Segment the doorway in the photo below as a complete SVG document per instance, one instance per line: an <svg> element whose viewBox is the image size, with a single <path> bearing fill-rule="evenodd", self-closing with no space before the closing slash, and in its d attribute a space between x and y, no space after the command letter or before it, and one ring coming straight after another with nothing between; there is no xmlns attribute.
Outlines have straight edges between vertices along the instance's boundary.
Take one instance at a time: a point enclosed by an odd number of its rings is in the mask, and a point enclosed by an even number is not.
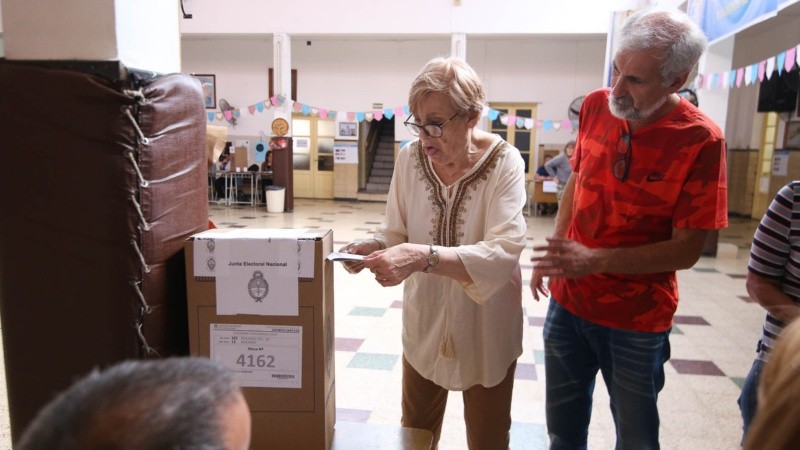
<svg viewBox="0 0 800 450"><path fill-rule="evenodd" d="M537 105L526 103L490 103L491 108L499 111L500 113L496 119L490 122L489 131L499 135L509 143L518 149L524 161L526 177L531 179L538 166L535 161L535 156L532 150L536 142L535 127L528 129L524 127L517 127L516 123L511 123L503 124L501 120L501 116L510 115L523 119L531 119L535 120Z"/></svg>
<svg viewBox="0 0 800 450"><path fill-rule="evenodd" d="M296 114L292 118L293 154L293 180L294 196L300 198L333 199L334 195L333 184L335 120Z"/></svg>

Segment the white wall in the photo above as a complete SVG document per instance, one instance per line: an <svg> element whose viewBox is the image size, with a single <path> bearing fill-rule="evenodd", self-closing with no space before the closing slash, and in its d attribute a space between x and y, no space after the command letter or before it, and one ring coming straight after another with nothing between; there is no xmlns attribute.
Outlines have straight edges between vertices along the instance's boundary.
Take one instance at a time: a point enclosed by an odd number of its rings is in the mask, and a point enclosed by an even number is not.
<svg viewBox="0 0 800 450"><path fill-rule="evenodd" d="M297 89L299 102L336 111L370 111L373 103L383 103L385 108L407 105L408 88L413 78L426 61L435 56L450 54L450 40L449 36L418 40L382 40L312 39L309 47L304 40L292 39L292 67L298 70ZM538 119L565 120L568 104L573 98L601 86L605 44L605 37L594 35L581 40L559 40L540 38L521 38L512 40L467 38L467 59L485 83L488 102L540 102ZM251 116L245 108L268 97L268 69L273 64L271 36L257 39L183 39L183 72L216 74L217 98L224 97L235 107L244 111L237 125L229 134L257 136L263 131L268 134L272 116L269 111ZM563 143L571 138L571 133L563 130L539 132L539 143ZM396 124L396 139L410 138L398 120Z"/></svg>
<svg viewBox="0 0 800 450"><path fill-rule="evenodd" d="M3 23L4 54L7 58L19 60L68 60L91 61L120 61L128 67L162 73L180 72L180 39L178 3L161 0L2 0L4 13L0 18Z"/></svg>
<svg viewBox="0 0 800 450"><path fill-rule="evenodd" d="M621 0L563 0L550 2L527 0L507 0L502 2L490 0L414 0L396 1L374 0L345 0L327 1L311 0L273 1L237 0L184 0L186 12L193 15L192 19L182 20L181 29L184 34L228 34L285 32L295 34L415 34L426 35L459 32L503 34L556 33L605 33L607 22L596 20L614 8L623 9L633 2Z"/></svg>

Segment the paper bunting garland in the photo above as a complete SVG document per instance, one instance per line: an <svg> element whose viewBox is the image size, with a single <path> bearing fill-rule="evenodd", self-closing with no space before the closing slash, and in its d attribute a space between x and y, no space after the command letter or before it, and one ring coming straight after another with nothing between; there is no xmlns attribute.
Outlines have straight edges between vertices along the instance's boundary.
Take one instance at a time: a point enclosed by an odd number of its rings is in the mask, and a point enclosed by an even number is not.
<svg viewBox="0 0 800 450"><path fill-rule="evenodd" d="M776 71L780 76L784 71L800 70L800 43L776 55L755 63L735 69L714 73L698 74L695 80L695 89L731 89L735 87L747 86L770 79Z"/></svg>
<svg viewBox="0 0 800 450"><path fill-rule="evenodd" d="M335 119L340 116L343 120L360 122L367 121L380 120L384 117L391 119L396 116L410 116L410 110L408 105L401 106L379 110L351 112L340 112L297 102L289 100L292 111L308 115L318 116L324 119ZM486 107L482 112L482 116L494 121L499 119L502 124L516 126L517 128L549 130L571 130L577 128L577 122L566 119L558 120L535 120L502 113L498 110ZM263 112L271 107L283 105L287 100L281 96L274 96L267 100L250 105L244 108L251 115ZM208 121L221 121L231 117L240 118L243 109L234 109L222 112L207 112Z"/></svg>

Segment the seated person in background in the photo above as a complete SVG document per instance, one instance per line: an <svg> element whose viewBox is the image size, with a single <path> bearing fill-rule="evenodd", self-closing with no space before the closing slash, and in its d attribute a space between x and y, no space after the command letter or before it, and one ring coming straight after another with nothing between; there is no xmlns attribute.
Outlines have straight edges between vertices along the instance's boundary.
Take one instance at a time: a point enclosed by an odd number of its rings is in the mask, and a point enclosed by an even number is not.
<svg viewBox="0 0 800 450"><path fill-rule="evenodd" d="M569 141L565 146L563 152L549 161L545 162L544 167L549 176L554 177L558 184L557 197L559 203L560 203L564 188L572 172L570 160L575 149L576 141Z"/></svg>
<svg viewBox="0 0 800 450"><path fill-rule="evenodd" d="M214 183L217 199L225 199L225 181L224 172L230 171L231 167L231 157L230 153L226 153L223 151L219 158L218 162L215 165L216 170L214 172L215 179Z"/></svg>
<svg viewBox="0 0 800 450"><path fill-rule="evenodd" d="M540 183L546 181L551 181L555 179L555 174L549 174L545 166L554 158L550 155L544 155L544 164L538 167L534 175L533 179L535 183ZM542 215L548 215L555 214L557 210L557 203L537 203L537 214Z"/></svg>
<svg viewBox="0 0 800 450"><path fill-rule="evenodd" d="M744 450L766 449L775 450L785 450L796 449L800 440L800 350L800 321L794 319L781 333L764 367L758 387L758 407L745 439Z"/></svg>
<svg viewBox="0 0 800 450"><path fill-rule="evenodd" d="M14 449L31 450L113 449L117 450L182 449L208 449L247 450L250 444L251 420L249 409L237 383L224 366L205 358L169 358L158 360L133 360L120 363L100 372L95 371L78 381L43 408L24 432Z"/></svg>
<svg viewBox="0 0 800 450"><path fill-rule="evenodd" d="M546 155L544 158L544 164L538 167L534 175L534 182L540 182L552 180L556 177L553 173L553 175L549 174L546 168L546 164L554 158L550 155Z"/></svg>

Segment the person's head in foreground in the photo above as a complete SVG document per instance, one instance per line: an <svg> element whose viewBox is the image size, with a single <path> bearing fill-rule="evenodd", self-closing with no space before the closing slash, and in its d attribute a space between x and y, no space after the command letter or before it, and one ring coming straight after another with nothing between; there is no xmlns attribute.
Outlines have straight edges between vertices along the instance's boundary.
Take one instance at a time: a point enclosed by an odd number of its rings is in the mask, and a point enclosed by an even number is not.
<svg viewBox="0 0 800 450"><path fill-rule="evenodd" d="M797 449L800 438L800 350L800 320L795 319L783 330L764 367L758 386L758 408L752 423L747 433L744 448L748 450L762 449L781 450Z"/></svg>
<svg viewBox="0 0 800 450"><path fill-rule="evenodd" d="M21 450L113 449L205 449L246 450L250 443L251 419L248 407L237 383L224 367L206 358L166 358L168 359L125 361L101 371L94 371L71 386L43 408L25 431L15 448Z"/></svg>

